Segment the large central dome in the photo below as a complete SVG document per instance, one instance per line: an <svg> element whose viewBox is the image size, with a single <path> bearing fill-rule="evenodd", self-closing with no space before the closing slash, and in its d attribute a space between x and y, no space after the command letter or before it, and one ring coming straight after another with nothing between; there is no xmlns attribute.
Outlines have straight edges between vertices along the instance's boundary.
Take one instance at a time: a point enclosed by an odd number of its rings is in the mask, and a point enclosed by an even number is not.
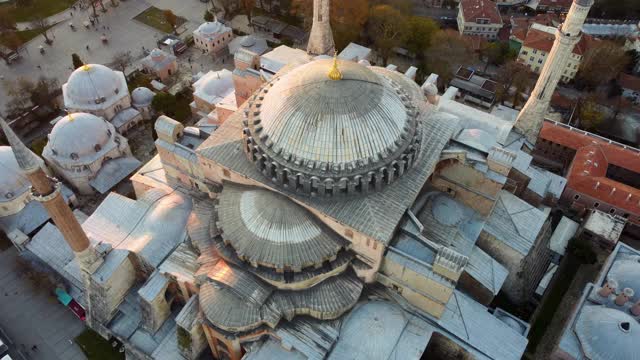
<svg viewBox="0 0 640 360"><path fill-rule="evenodd" d="M419 147L420 132L416 112L410 95L401 85L382 74L354 62L338 61L337 66L342 78L333 81L328 74L333 66L333 60L319 60L299 67L265 85L251 100L246 123L247 154L257 164L260 170L275 181L300 192L325 195L362 192L380 188L402 174L411 165Z"/></svg>

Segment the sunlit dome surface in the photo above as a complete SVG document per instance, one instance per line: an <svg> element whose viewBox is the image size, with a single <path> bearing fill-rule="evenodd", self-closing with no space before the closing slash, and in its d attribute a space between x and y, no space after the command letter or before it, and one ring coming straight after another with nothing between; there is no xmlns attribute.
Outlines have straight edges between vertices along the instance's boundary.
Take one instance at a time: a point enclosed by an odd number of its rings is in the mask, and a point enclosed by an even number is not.
<svg viewBox="0 0 640 360"><path fill-rule="evenodd" d="M128 90L124 76L121 72L117 72L103 65L97 64L88 64L80 67L73 72L66 83L63 87L65 106L72 109L93 109L108 105L127 95Z"/></svg>
<svg viewBox="0 0 640 360"><path fill-rule="evenodd" d="M49 135L49 140L46 148L53 153L54 158L69 159L75 161L81 161L91 158L100 153L112 142L115 131L112 125L101 118L91 114L83 113L76 113L66 116L57 122Z"/></svg>
<svg viewBox="0 0 640 360"><path fill-rule="evenodd" d="M275 79L261 89L250 103L246 134L254 150L265 155L259 157L248 154L253 158L260 159L269 158L281 168L289 169L294 174L301 173L309 177L328 178L352 177L378 171L391 164L401 167L410 162L419 149L420 128L417 118L417 109L413 106L412 97L403 86L383 74L377 73L365 66L348 61L338 61L339 80L332 80L329 75L334 60L322 59L303 65ZM265 164L258 163L259 168Z"/></svg>

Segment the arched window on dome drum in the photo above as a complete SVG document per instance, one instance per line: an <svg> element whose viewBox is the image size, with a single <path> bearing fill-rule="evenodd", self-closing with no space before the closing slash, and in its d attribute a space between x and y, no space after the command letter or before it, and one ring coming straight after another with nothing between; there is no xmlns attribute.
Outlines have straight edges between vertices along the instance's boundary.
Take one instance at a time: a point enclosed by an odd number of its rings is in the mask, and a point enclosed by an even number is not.
<svg viewBox="0 0 640 360"><path fill-rule="evenodd" d="M78 154L76 153L71 153L70 156L71 159L74 160L78 160L79 158Z"/></svg>
<svg viewBox="0 0 640 360"><path fill-rule="evenodd" d="M121 143L121 141L120 136L119 138L118 136L114 138L114 142L118 145L122 144Z"/></svg>
<svg viewBox="0 0 640 360"><path fill-rule="evenodd" d="M100 144L95 144L94 148L95 152L100 152L102 149Z"/></svg>

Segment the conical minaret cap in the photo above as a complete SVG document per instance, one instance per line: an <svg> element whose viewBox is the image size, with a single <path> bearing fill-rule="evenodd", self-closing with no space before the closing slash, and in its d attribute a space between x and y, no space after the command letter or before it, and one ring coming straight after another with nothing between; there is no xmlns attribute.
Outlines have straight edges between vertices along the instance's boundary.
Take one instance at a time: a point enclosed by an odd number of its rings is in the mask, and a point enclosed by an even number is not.
<svg viewBox="0 0 640 360"><path fill-rule="evenodd" d="M9 126L1 116L0 118L0 124L10 145L11 146L15 157L18 164L23 171L28 173L38 169L40 166L40 162L37 156L28 148L26 146Z"/></svg>

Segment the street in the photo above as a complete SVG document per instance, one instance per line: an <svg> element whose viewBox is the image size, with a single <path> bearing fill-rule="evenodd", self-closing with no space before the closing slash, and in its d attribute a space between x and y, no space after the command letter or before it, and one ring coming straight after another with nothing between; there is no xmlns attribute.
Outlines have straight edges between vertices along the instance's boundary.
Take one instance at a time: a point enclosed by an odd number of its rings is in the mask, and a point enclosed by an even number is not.
<svg viewBox="0 0 640 360"><path fill-rule="evenodd" d="M82 360L87 359L81 349L72 340L85 329L85 324L51 295L35 287L25 276L21 276L16 260L18 257L16 248L12 247L0 253L0 328L3 339L7 340L11 356L17 360L25 359L42 360Z"/></svg>
<svg viewBox="0 0 640 360"><path fill-rule="evenodd" d="M0 78L9 81L22 77L27 77L35 80L41 75L58 79L61 85L65 83L72 70L71 54L76 52L85 63L109 64L116 53L129 50L136 61L143 57L142 48L153 49L157 42L164 34L159 31L132 19L137 15L152 5L162 9L170 8L177 15L188 20L183 26L185 32L190 33L203 22L203 14L208 5L196 0L180 2L168 0L129 0L120 2L115 9L105 2L106 13L99 12L99 22L96 27L85 28L82 23L88 20L91 10L74 10L72 18L68 10L61 14L54 16L55 19L68 18L50 29L49 33L53 41L53 45L45 45L43 35L38 36L24 46L21 52L22 58L17 62L10 65L0 62ZM4 110L9 99L5 87L0 85L0 110ZM104 33L108 39L108 44L101 43L100 36ZM41 45L46 49L43 55L38 51ZM69 22L74 22L75 30L70 29Z"/></svg>

